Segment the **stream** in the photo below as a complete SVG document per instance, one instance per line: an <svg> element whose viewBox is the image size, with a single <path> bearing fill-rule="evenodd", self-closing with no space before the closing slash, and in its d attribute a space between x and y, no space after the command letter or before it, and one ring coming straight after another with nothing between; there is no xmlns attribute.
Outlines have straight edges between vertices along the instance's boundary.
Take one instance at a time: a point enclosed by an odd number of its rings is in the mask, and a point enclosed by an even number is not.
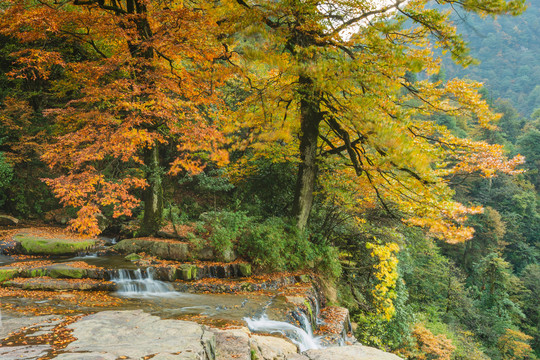
<svg viewBox="0 0 540 360"><path fill-rule="evenodd" d="M55 259L55 263L61 263L73 261L83 261L89 264L116 270L110 280L116 284L117 290L110 295L122 298L121 305L111 308L102 308L98 310L126 310L141 309L153 315L157 315L165 319L169 318L188 320L194 317L206 319L208 323L218 326L231 323L244 324L253 332L258 332L284 335L297 345L301 351L322 348L319 340L313 333L312 325L306 315L300 312L300 327L287 322L284 314L293 310L294 306L281 297L277 296L278 292L230 294L220 294L186 293L176 291L171 283L154 279L153 268L138 268L130 261L126 260L121 256L98 256L90 254L84 256L70 257ZM62 311L71 310L83 313L95 312L96 308L86 307L56 300L44 299L34 299L30 297L5 297L1 300L14 306L48 306ZM6 256L0 255L0 265L8 265L15 261Z"/></svg>

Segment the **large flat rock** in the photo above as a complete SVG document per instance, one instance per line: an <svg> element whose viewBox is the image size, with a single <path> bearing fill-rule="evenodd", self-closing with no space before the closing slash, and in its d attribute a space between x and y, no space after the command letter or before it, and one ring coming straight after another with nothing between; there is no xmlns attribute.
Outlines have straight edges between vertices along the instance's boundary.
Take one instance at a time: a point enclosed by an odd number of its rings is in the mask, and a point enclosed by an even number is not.
<svg viewBox="0 0 540 360"><path fill-rule="evenodd" d="M116 290L116 286L113 282L101 280L85 279L59 279L44 277L37 278L17 278L4 282L2 286L16 287L25 290L37 290L60 291L112 291Z"/></svg>
<svg viewBox="0 0 540 360"><path fill-rule="evenodd" d="M16 249L25 254L36 255L66 255L73 254L93 248L98 243L97 239L70 237L63 234L52 234L45 231L33 230L21 230L20 232L14 235L12 239L18 244Z"/></svg>
<svg viewBox="0 0 540 360"><path fill-rule="evenodd" d="M310 360L403 360L396 355L382 351L378 349L360 345L349 345L351 346L333 347L324 349L312 350L308 350L303 354Z"/></svg>
<svg viewBox="0 0 540 360"><path fill-rule="evenodd" d="M400 360L398 356L369 347L358 345L311 350L299 354L295 345L283 338L251 334L247 328L241 328L224 330L210 329L194 322L177 320L165 320L139 310L130 311L104 311L83 317L68 325L66 318L50 316L21 318L4 318L1 336L6 338L9 332L20 331L27 338L21 338L14 344L5 339L0 346L0 359L37 359L54 350L56 360L99 360L138 359L169 360L227 360L231 359L248 360L255 358L259 360ZM58 328L63 326L72 331L73 340L64 349L52 349L47 340L38 341L38 335L46 334L49 338ZM18 333L14 338L22 336Z"/></svg>
<svg viewBox="0 0 540 360"><path fill-rule="evenodd" d="M137 359L153 355L153 359L194 359L207 360L207 343L213 340L205 338L205 331L202 326L193 322L174 320L163 320L139 310L137 311L107 311L90 315L72 324L68 328L73 329L73 336L77 339L66 347L65 352L82 356L99 355L106 359L114 357L118 358L122 356ZM70 357L63 356L58 359L67 359Z"/></svg>

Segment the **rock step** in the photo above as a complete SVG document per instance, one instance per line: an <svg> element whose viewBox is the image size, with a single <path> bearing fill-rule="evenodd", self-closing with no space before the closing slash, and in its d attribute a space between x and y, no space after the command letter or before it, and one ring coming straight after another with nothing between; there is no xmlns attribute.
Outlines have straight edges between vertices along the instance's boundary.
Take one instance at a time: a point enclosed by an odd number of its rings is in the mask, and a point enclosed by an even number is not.
<svg viewBox="0 0 540 360"><path fill-rule="evenodd" d="M22 264L12 265L0 267L0 282L16 277L26 277L30 278L44 276L49 276L55 278L85 278L107 280L118 276L119 269L107 269L99 267L86 265L84 262L47 264L43 265L32 265L29 261L28 265ZM210 264L212 265L184 263L183 264L151 267L154 279L164 281L171 281L180 280L189 281L198 279L213 278L234 278L249 277L251 274L251 265L247 263L221 264Z"/></svg>
<svg viewBox="0 0 540 360"><path fill-rule="evenodd" d="M252 275L251 264L247 263L227 263L213 264L195 263L183 263L183 264L163 266L157 266L153 267L156 279L166 281L185 280L183 281L198 280L208 278L215 278L224 279L248 277Z"/></svg>
<svg viewBox="0 0 540 360"><path fill-rule="evenodd" d="M23 358L22 354L26 354L26 359L44 357L51 348L49 340L60 329L64 328L72 331L72 337L60 354L52 358L59 360L84 360L129 358L130 359L151 359L190 360L198 359L213 360L249 360L253 359L270 360L401 360L398 356L358 344L351 346L334 347L317 350L309 350L299 355L297 347L287 340L277 337L252 334L245 328L222 330L210 328L189 321L162 319L139 310L132 311L105 311L70 320L68 316L57 319L50 317L31 317L4 320L5 327L14 333L10 336L0 332L0 358L11 359ZM38 331L46 333L41 342L30 337Z"/></svg>
<svg viewBox="0 0 540 360"><path fill-rule="evenodd" d="M310 281L309 278L297 275L284 275L282 276L275 276L269 279L255 277L242 281L215 279L209 279L187 282L183 282L177 281L173 284L176 290L182 292L191 292L198 293L202 292L219 293L227 293L250 292L265 290L275 290L306 281Z"/></svg>
<svg viewBox="0 0 540 360"><path fill-rule="evenodd" d="M8 287L13 287L20 288L24 290L35 290L58 291L68 291L72 290L79 291L113 291L117 288L113 282L101 280L87 279L58 279L47 277L41 277L37 278L16 278L4 282L1 286Z"/></svg>
<svg viewBox="0 0 540 360"><path fill-rule="evenodd" d="M0 283L7 280L17 277L30 278L48 277L55 278L80 279L86 278L100 280L109 280L106 269L95 267L85 266L83 267L73 266L68 263L59 263L57 264L39 266L6 266L0 268Z"/></svg>
<svg viewBox="0 0 540 360"><path fill-rule="evenodd" d="M79 238L62 234L52 234L46 231L23 229L11 237L9 242L9 246L4 246L3 251L6 254L52 255L73 255L96 247L99 243L99 239L83 238Z"/></svg>

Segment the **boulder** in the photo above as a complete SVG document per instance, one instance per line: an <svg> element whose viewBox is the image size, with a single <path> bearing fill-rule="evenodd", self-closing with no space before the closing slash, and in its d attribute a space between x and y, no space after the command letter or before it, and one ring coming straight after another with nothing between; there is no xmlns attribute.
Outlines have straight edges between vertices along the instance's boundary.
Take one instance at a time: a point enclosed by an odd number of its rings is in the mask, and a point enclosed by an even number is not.
<svg viewBox="0 0 540 360"><path fill-rule="evenodd" d="M222 330L214 329L211 331L215 334L216 340L216 360L228 360L232 359L241 360L252 360L249 334L249 330L243 328L241 329Z"/></svg>
<svg viewBox="0 0 540 360"><path fill-rule="evenodd" d="M1 215L0 213L0 226L5 226L16 225L20 222L19 221L17 218L7 215Z"/></svg>
<svg viewBox="0 0 540 360"><path fill-rule="evenodd" d="M254 354L256 359L263 360L281 360L290 359L287 357L297 353L297 347L289 341L285 340L286 339L270 336L266 336L252 335L250 345L252 354Z"/></svg>
<svg viewBox="0 0 540 360"><path fill-rule="evenodd" d="M114 249L121 253L127 254L144 252L153 256L165 259L180 261L187 261L190 257L189 244L183 242L154 240L142 238L135 238L133 239L126 239L119 242L113 246Z"/></svg>
<svg viewBox="0 0 540 360"><path fill-rule="evenodd" d="M331 347L323 349L309 350L304 353L309 360L403 360L396 355L389 353L370 347L359 345L350 345L352 346Z"/></svg>
<svg viewBox="0 0 540 360"><path fill-rule="evenodd" d="M17 277L19 273L17 269L11 268L2 268L4 269L0 269L0 282L4 282L4 281L12 279L12 278Z"/></svg>
<svg viewBox="0 0 540 360"><path fill-rule="evenodd" d="M29 254L52 255L64 255L75 254L93 247L97 244L97 239L76 239L64 237L52 238L44 237L28 233L21 232L15 235L13 239L15 242L19 243L22 248L24 253Z"/></svg>
<svg viewBox="0 0 540 360"><path fill-rule="evenodd" d="M239 263L238 265L238 269L241 276L243 277L247 277L251 276L252 273L251 264L247 263Z"/></svg>
<svg viewBox="0 0 540 360"><path fill-rule="evenodd" d="M176 278L179 279L187 281L194 280L196 279L197 275L198 269L196 265L188 264L183 264L178 268L176 270Z"/></svg>
<svg viewBox="0 0 540 360"><path fill-rule="evenodd" d="M47 222L54 222L63 225L67 224L70 221L72 217L69 213L66 208L59 208L61 209L57 209L49 211L44 214L44 220Z"/></svg>
<svg viewBox="0 0 540 360"><path fill-rule="evenodd" d="M81 279L87 275L86 269L82 269L61 264L49 266L47 271L48 275L52 278L64 278Z"/></svg>
<svg viewBox="0 0 540 360"><path fill-rule="evenodd" d="M148 358L157 359L190 359L207 360L207 349L211 346L213 334L207 334L203 327L193 322L174 320L163 320L158 317L145 313L141 310L134 311L106 311L87 316L67 326L74 331L72 335L76 340L69 344L62 352L74 354L80 357L67 357L62 359L93 359L85 357L89 354L98 354L104 359L115 359L124 357L136 359Z"/></svg>

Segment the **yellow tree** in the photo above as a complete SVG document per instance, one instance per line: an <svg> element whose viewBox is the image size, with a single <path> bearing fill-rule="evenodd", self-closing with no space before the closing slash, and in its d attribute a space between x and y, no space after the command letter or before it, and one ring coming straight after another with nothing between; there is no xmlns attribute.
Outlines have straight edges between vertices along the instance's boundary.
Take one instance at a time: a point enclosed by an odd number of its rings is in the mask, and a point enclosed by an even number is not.
<svg viewBox="0 0 540 360"><path fill-rule="evenodd" d="M140 201L133 191L143 188L144 212L141 234L154 234L160 226L163 204L163 176L181 171L199 172L209 160L223 165L228 156L219 148L224 139L216 126L220 101L216 91L227 72L218 65L227 53L214 36L217 24L206 2L131 0L8 0L2 2L0 13L0 34L18 39L24 48L15 55L19 59L11 76L47 78L52 68L61 69L64 77L52 85L60 103L57 108L47 110L47 114L55 119L57 140L49 145L42 159L60 175L46 180L62 203L78 208L78 217L70 224L74 230L91 234L98 234L97 217L104 209L109 209L114 217L130 214ZM42 46L55 40L66 42L76 49L83 49L84 57L71 56L55 51L53 46ZM164 160L165 150L176 146L175 155Z"/></svg>
<svg viewBox="0 0 540 360"><path fill-rule="evenodd" d="M499 171L512 173L523 158L505 159L502 147L455 137L445 128L428 119L431 114L442 113L465 118L479 127L494 128L493 121L497 119L477 92L480 84L453 79L447 83L412 80L410 74L423 71L427 75L438 73L439 61L433 54L434 47L450 52L455 60L465 65L471 64L466 46L449 19L450 13L440 7L475 12L482 15L519 14L524 8L524 0L476 0L464 1L440 0L436 9L430 0L392 0L386 1L358 0L302 0L258 1L230 0L230 14L224 21L244 35L229 40L236 52L230 60L243 70L247 83L246 90L251 94L238 113L235 128L249 134L239 146L250 146L257 151L276 156L292 151L287 145L295 146L299 165L293 211L300 229L305 229L311 210L317 180L327 190L341 195L344 203L369 206L377 201L388 210L398 209L410 223L428 228L436 235L455 242L470 238L472 231L462 225L468 213L480 212L480 208L468 207L453 201L448 179L463 173L477 172L488 177Z"/></svg>

